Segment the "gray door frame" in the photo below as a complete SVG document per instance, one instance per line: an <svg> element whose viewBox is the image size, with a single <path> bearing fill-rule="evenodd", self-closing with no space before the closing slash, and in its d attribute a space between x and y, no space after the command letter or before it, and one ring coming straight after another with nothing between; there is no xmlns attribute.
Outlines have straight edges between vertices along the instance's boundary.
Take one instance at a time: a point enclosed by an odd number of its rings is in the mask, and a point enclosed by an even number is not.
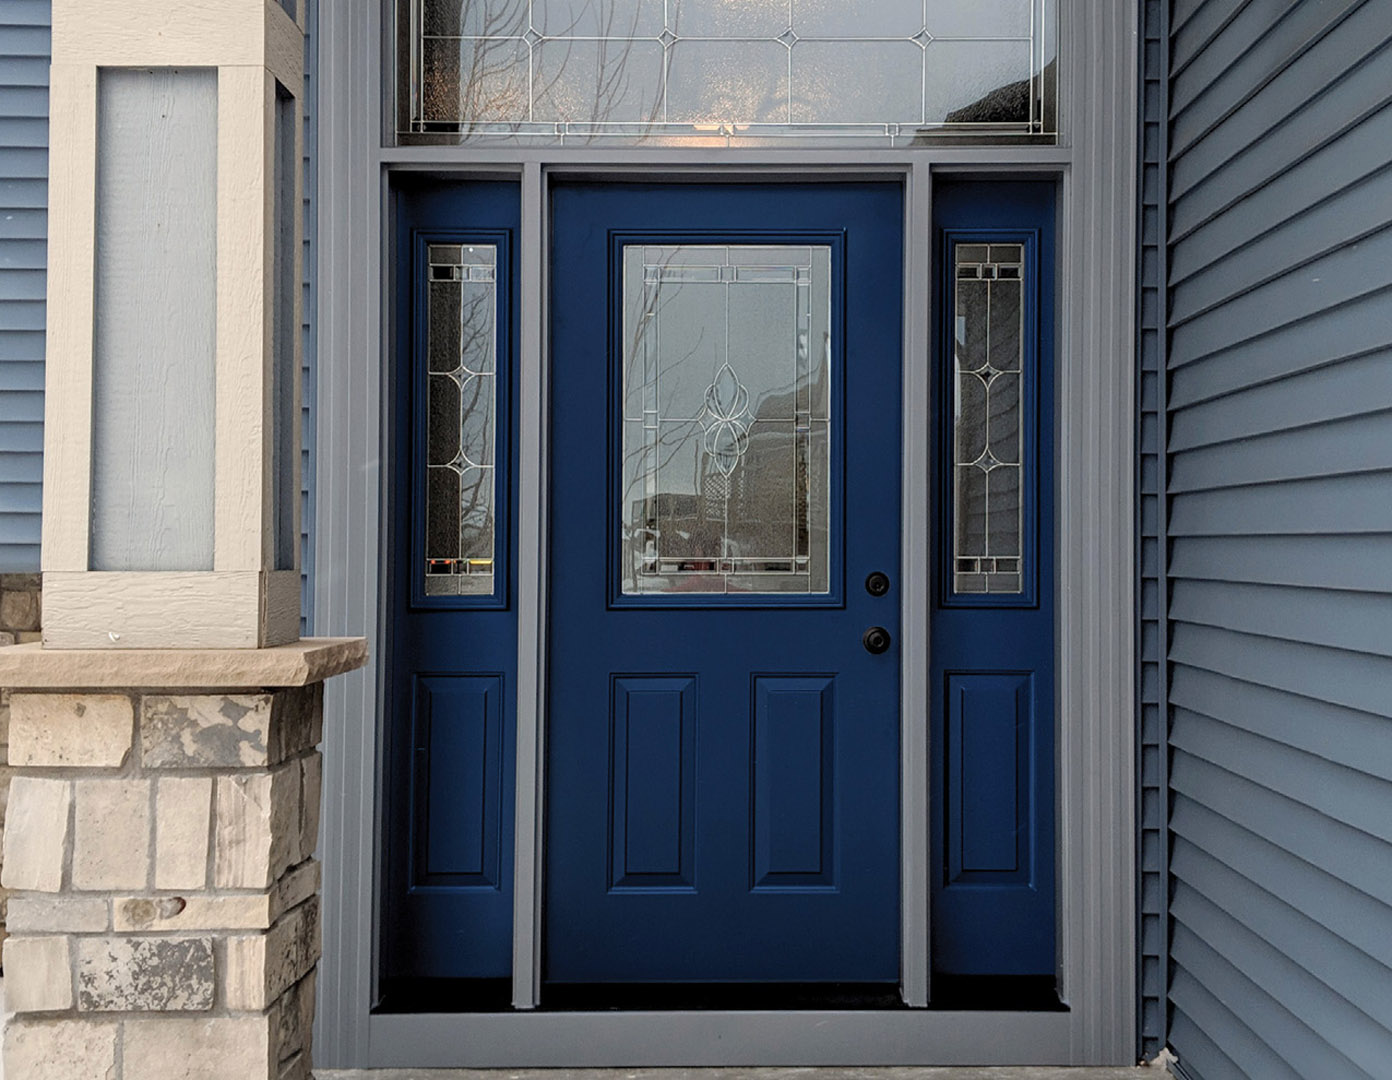
<svg viewBox="0 0 1392 1080"><path fill-rule="evenodd" d="M365 670L331 683L325 698L324 937L316 1058L323 1067L375 1067L718 1064L1128 1063L1135 1054L1135 990L1132 436L1135 214L1136 10L1122 0L1063 0L1061 133L1058 147L866 149L502 148L390 146L390 95L383 94L384 10L376 3L321 5L319 16L319 356L315 632L367 635L374 659ZM910 1009L900 1011L549 1013L534 1010L539 979L546 626L546 217L549 183L559 176L645 173L713 179L901 178L906 192L902 721L902 991ZM395 445L385 415L391 349L392 177L407 171L459 177L516 176L522 192L518 764L513 1013L373 1016L378 926L385 625L385 486ZM928 435L932 178L948 173L1058 177L1060 193L1058 464L1059 527L1058 782L1059 979L1067 1013L933 1012L929 1002L928 909Z"/></svg>

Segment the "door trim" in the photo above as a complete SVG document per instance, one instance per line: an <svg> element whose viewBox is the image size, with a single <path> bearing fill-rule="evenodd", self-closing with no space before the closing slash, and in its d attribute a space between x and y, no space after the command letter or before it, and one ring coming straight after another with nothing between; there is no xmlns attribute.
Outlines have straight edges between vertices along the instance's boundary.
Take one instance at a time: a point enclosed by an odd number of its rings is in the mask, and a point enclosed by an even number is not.
<svg viewBox="0 0 1392 1080"><path fill-rule="evenodd" d="M395 446L384 411L392 316L385 269L390 266L391 172L427 170L442 175L521 177L523 184L523 306L534 313L545 298L540 246L547 167L599 175L650 167L667 176L783 178L909 174L910 221L929 221L931 170L1060 176L1059 498L1059 859L1060 981L1068 1014L903 1012L879 1028L863 1013L865 1033L822 1055L823 1064L879 1061L890 1037L918 1064L955 1061L1129 1063L1136 1049L1135 775L1133 458L1138 10L1099 0L1066 2L1060 61L1063 132L1058 147L755 148L706 151L690 148L390 147L381 73L384 9L378 4L320 6L318 335L324 363L318 388L315 633L369 636L374 659L366 670L329 683L326 696L324 954L317 1048L324 1067L366 1066L395 1049L421 1064L431 1041L451 1051L450 1064L493 1063L487 1033L502 1025L514 1050L549 1026L568 1044L567 1063L581 1063L591 1037L624 1038L632 1063L650 1062L657 1042L667 1065L703 1061L713 1037L688 1014L621 1015L558 1025L547 1015L374 1017L381 823L379 797L386 637L384 466ZM544 460L544 429L528 430L524 411L522 535L545 536L544 500L528 499L545 481L526 464ZM522 325L522 408L545 416L541 324L535 317ZM732 1018L745 1063L781 1064L811 1056L784 1039L759 1039ZM927 707L910 703L919 686L904 678L904 769L926 771L927 735L910 719ZM525 617L542 626L545 583L534 557L519 551ZM518 792L523 795L529 761L534 810L541 747L520 731ZM928 475L926 447L903 460L905 492L922 493ZM926 937L926 878L914 901L906 872L904 916ZM916 820L926 832L927 796L905 787L905 843ZM926 948L906 961L903 985L927 991ZM910 241L909 281L927 280L927 245ZM920 578L905 546L904 588L926 590L926 548ZM915 639L905 604L905 655L926 655L926 626ZM515 941L516 970L535 972L535 942ZM807 1014L756 1014L785 1035ZM906 383L905 408L927 408L927 386ZM912 324L928 325L924 293L909 292ZM545 699L537 656L536 678L521 711ZM912 355L927 357L927 333L905 336ZM908 499L905 528L922 509Z"/></svg>

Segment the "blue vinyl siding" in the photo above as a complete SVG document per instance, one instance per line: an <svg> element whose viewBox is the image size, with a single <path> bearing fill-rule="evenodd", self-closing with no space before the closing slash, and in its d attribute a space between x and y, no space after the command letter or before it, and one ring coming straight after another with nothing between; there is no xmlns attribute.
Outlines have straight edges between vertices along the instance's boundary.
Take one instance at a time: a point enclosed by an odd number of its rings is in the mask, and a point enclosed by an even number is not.
<svg viewBox="0 0 1392 1080"><path fill-rule="evenodd" d="M1386 1076L1392 1043L1392 641L1392 216L1392 27L1382 0L1313 0L1272 9L1228 0L1174 0L1158 38L1147 21L1140 416L1143 1048L1152 1053L1166 1038L1190 1078ZM1168 948L1167 1012L1159 1011L1155 981ZM1168 892L1168 943L1159 933Z"/></svg>
<svg viewBox="0 0 1392 1080"><path fill-rule="evenodd" d="M50 0L4 0L0 5L0 572L33 572L40 569L40 525L42 482L48 112L48 74L50 59ZM316 235L315 184L315 124L317 0L307 0L304 187L304 381L301 509L302 629L307 630L312 609L314 440L313 407L317 340L314 328Z"/></svg>
<svg viewBox="0 0 1392 1080"><path fill-rule="evenodd" d="M38 571L42 473L47 174L49 33L50 6L48 0L6 0L0 7L0 572Z"/></svg>

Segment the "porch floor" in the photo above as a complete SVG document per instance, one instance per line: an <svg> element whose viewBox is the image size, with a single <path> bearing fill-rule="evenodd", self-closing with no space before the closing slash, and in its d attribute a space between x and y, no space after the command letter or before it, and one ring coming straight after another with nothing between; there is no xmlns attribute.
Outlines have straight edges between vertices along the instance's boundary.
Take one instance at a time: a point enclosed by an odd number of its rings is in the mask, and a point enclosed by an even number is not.
<svg viewBox="0 0 1392 1080"><path fill-rule="evenodd" d="M1049 1067L949 1067L915 1068L895 1067L873 1068L849 1067L825 1068L720 1068L567 1069L407 1070L315 1070L316 1080L1144 1080L1168 1076L1162 1067L1081 1068Z"/></svg>

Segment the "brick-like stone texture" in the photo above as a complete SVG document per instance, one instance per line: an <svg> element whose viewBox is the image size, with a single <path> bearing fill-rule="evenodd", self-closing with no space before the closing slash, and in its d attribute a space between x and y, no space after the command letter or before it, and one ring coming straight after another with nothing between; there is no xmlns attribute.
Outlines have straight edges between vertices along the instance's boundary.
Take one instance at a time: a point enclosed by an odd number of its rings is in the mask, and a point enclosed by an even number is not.
<svg viewBox="0 0 1392 1080"><path fill-rule="evenodd" d="M55 767L120 767L131 749L134 727L133 704L126 695L104 694L16 693L11 696L9 762L12 766Z"/></svg>
<svg viewBox="0 0 1392 1080"><path fill-rule="evenodd" d="M156 1011L206 1011L213 1006L215 986L212 938L166 938L110 937L79 939L77 951L78 1008L82 1011L105 1012Z"/></svg>
<svg viewBox="0 0 1392 1080"><path fill-rule="evenodd" d="M44 1021L12 1019L6 1027L4 1053L5 1075L16 1080L115 1080L119 1026L114 1022L93 1022L66 1020Z"/></svg>
<svg viewBox="0 0 1392 1080"><path fill-rule="evenodd" d="M311 1080L315 969L321 953L319 865L310 857L317 840L323 765L315 747L322 733L321 687L223 694L25 693L11 717L10 700L0 691L0 746L13 722L15 758L24 763L11 788L3 882L23 886L13 899L16 934L4 952L10 1004L18 1011L5 1052L11 1080Z"/></svg>
<svg viewBox="0 0 1392 1080"><path fill-rule="evenodd" d="M78 890L107 890L144 888L148 878L150 839L149 809L151 781L142 779L84 779L77 784L72 884Z"/></svg>
<svg viewBox="0 0 1392 1080"><path fill-rule="evenodd" d="M220 775L217 780L216 815L216 841L214 883L218 888L267 888L297 859L301 830L300 807L301 773L298 761L292 761L269 773Z"/></svg>
<svg viewBox="0 0 1392 1080"><path fill-rule="evenodd" d="M316 686L258 694L218 695L146 695L141 707L142 761L147 768L248 768L274 766L316 744L321 731L321 689Z"/></svg>
<svg viewBox="0 0 1392 1080"><path fill-rule="evenodd" d="M9 901L9 930L15 933L77 933L106 931L108 924L108 902L102 898L15 897Z"/></svg>
<svg viewBox="0 0 1392 1080"><path fill-rule="evenodd" d="M156 853L155 886L159 889L201 889L206 885L208 874L209 839L213 784L212 777L162 777L157 781L156 802Z"/></svg>
<svg viewBox="0 0 1392 1080"><path fill-rule="evenodd" d="M0 883L7 889L57 893L62 887L63 865L69 830L71 787L69 781L17 776L11 780L7 809Z"/></svg>
<svg viewBox="0 0 1392 1080"><path fill-rule="evenodd" d="M224 1001L229 1008L237 1010L260 1010L266 1008L310 971L320 957L320 939L318 902L315 898L287 913L266 934L228 938L224 978Z"/></svg>
<svg viewBox="0 0 1392 1080"><path fill-rule="evenodd" d="M5 943L3 956L7 1007L17 1013L32 1013L68 1010L72 1007L73 1001L70 954L70 938L63 936L43 936L39 937L10 937Z"/></svg>
<svg viewBox="0 0 1392 1080"><path fill-rule="evenodd" d="M124 1076L130 1080L250 1080L271 1075L270 1018L263 1015L199 1019L166 1018L130 1020L124 1024Z"/></svg>

